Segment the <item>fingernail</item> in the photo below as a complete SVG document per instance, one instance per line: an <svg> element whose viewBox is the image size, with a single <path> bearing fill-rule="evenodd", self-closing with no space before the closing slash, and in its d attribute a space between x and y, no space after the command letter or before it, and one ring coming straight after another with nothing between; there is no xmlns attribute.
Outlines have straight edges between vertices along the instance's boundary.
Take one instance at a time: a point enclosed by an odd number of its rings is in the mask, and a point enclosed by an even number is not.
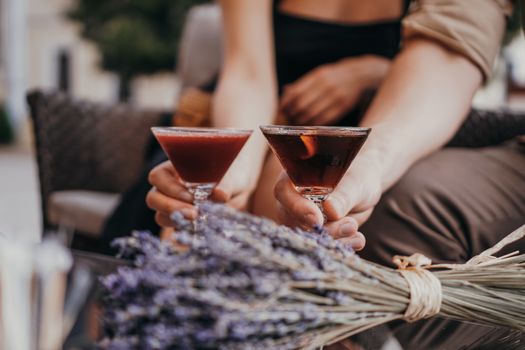
<svg viewBox="0 0 525 350"><path fill-rule="evenodd" d="M364 246L364 242L363 241L360 237L356 236L357 237L349 238L344 238L342 239L342 243L345 248L350 251L358 251L362 250Z"/></svg>
<svg viewBox="0 0 525 350"><path fill-rule="evenodd" d="M311 227L319 226L319 223L316 215L312 213L310 213L306 215L305 218L306 223Z"/></svg>
<svg viewBox="0 0 525 350"><path fill-rule="evenodd" d="M332 210L335 214L337 218L340 218L344 216L344 214L341 214L342 210L342 204L341 200L337 197L336 196L332 196L327 200L328 204L333 208L331 208Z"/></svg>
<svg viewBox="0 0 525 350"><path fill-rule="evenodd" d="M191 203L193 202L193 195L191 193L184 191L179 193L179 199L186 202Z"/></svg>
<svg viewBox="0 0 525 350"><path fill-rule="evenodd" d="M349 251L351 252L355 251L353 247L355 243L351 240L349 240L344 242L343 243L343 247Z"/></svg>
<svg viewBox="0 0 525 350"><path fill-rule="evenodd" d="M355 224L350 222L343 224L340 228L340 233L342 237L347 237L352 235L356 233L357 232L357 228Z"/></svg>
<svg viewBox="0 0 525 350"><path fill-rule="evenodd" d="M197 213L195 208L183 208L181 209L180 210L181 214L185 217L189 219L193 219L197 217Z"/></svg>
<svg viewBox="0 0 525 350"><path fill-rule="evenodd" d="M229 192L221 187L216 187L213 192L213 200L215 201L224 202L228 201L231 197L228 194Z"/></svg>
<svg viewBox="0 0 525 350"><path fill-rule="evenodd" d="M361 240L360 242L359 238L348 238L343 241L343 247L350 251L354 251L357 249L355 248L360 248L361 244Z"/></svg>

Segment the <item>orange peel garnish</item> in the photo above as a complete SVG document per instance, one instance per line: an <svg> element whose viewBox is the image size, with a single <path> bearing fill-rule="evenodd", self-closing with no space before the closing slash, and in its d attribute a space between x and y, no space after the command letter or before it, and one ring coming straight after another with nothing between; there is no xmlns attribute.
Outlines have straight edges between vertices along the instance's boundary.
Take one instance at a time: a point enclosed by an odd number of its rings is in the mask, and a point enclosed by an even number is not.
<svg viewBox="0 0 525 350"><path fill-rule="evenodd" d="M310 158L314 156L316 152L316 146L315 137L310 135L300 135L300 138L303 143L305 147L306 153L299 158L303 159L307 159Z"/></svg>

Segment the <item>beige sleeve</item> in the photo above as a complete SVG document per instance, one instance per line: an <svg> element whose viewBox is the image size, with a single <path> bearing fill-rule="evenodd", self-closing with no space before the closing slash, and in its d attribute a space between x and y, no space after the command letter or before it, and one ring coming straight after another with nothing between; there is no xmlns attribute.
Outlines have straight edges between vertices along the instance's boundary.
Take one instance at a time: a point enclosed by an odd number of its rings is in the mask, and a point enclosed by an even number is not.
<svg viewBox="0 0 525 350"><path fill-rule="evenodd" d="M415 37L427 37L437 41L449 49L459 53L473 62L482 72L485 80L490 76L494 60L498 53L505 29L506 18L512 11L512 2L508 0L417 0L411 7L408 14L403 21L403 35L405 41Z"/></svg>

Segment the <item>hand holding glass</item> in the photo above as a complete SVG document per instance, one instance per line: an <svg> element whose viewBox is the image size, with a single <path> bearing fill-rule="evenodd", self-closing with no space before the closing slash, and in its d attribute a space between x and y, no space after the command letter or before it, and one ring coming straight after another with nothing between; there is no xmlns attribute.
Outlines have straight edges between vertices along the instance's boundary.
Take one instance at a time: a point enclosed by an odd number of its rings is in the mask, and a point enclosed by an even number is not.
<svg viewBox="0 0 525 350"><path fill-rule="evenodd" d="M207 200L251 135L252 131L248 130L221 128L196 128L174 127L153 127L152 132L175 168L182 182L194 198L194 205L198 208L201 203ZM196 222L202 221L203 218L199 212Z"/></svg>
<svg viewBox="0 0 525 350"><path fill-rule="evenodd" d="M371 128L349 127L294 126L269 125L260 127L268 141L272 150L277 157L293 183L297 191L306 198L316 203L326 220L323 209L323 203L338 184L366 140L370 132Z"/></svg>

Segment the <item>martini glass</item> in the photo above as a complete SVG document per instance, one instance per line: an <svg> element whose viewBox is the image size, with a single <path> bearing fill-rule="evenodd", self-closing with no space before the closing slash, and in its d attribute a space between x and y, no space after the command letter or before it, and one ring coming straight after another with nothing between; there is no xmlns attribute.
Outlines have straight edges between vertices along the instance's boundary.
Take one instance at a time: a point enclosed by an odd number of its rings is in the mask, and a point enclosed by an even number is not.
<svg viewBox="0 0 525 350"><path fill-rule="evenodd" d="M306 198L314 202L320 209L326 223L326 218L323 208L323 203L338 184L366 140L371 130L370 128L354 127L301 126L300 126L267 125L259 127L267 139L273 152L277 157L299 193Z"/></svg>
<svg viewBox="0 0 525 350"><path fill-rule="evenodd" d="M220 128L197 128L175 127L153 127L152 132L169 158L184 185L193 196L193 204L197 207L198 216L194 223L194 229L198 229L197 223L202 222L206 219L199 209L200 205L209 198L214 188L220 181L250 136L253 131L247 130Z"/></svg>

